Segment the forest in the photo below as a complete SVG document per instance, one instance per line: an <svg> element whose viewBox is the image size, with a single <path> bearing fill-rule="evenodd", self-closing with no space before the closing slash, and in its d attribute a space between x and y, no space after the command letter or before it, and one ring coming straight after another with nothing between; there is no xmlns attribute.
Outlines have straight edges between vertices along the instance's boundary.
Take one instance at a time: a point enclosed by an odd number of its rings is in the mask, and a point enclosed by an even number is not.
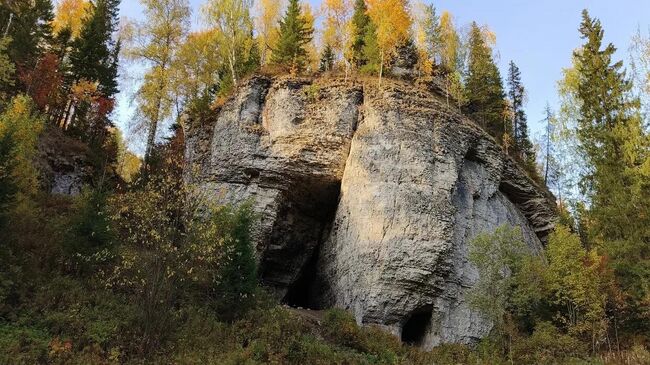
<svg viewBox="0 0 650 365"><path fill-rule="evenodd" d="M120 0L3 0L0 8L0 364L649 364L650 356L650 35L639 32L626 45L606 43L604 25L586 9L575 29L581 40L556 86L560 104L547 107L543 135L531 136L526 110L527 93L521 69L511 60L505 76L498 67L498 36L484 23L457 24L455 16L426 0L323 0L318 6L303 0L204 0L197 15L187 0L140 0L142 17L120 14ZM372 326L359 326L352 315L341 309L327 309L315 320L297 314L260 286L250 228L256 217L250 205L219 206L200 199L189 199L196 187L184 183L184 132L188 120L209 119L251 75L336 78L370 83L379 88L396 76L395 64L406 64L413 70L408 82L437 79L446 97L446 107L467 116L490 135L534 182L555 195L559 220L539 256L525 251L520 229L504 226L476 237L468 254L481 276L471 294L472 305L494 324L489 336L470 345L446 344L426 352ZM78 195L53 194L43 185L37 161L43 140L86 153L92 176ZM118 95L127 93L135 116L127 127L117 124ZM134 69L140 74L134 87L121 90ZM631 49L628 59L617 60L616 46ZM192 16L200 18L200 30L192 25Z"/></svg>

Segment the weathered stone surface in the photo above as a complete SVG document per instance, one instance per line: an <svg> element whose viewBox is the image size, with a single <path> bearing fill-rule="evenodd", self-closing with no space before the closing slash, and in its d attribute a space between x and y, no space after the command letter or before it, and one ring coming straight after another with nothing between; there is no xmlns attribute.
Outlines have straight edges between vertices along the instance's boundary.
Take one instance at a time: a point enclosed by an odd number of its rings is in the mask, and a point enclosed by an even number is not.
<svg viewBox="0 0 650 365"><path fill-rule="evenodd" d="M255 211L261 216L259 225L255 227L254 234L260 259L260 273L265 284L274 288L280 297L285 296L291 284L297 281L305 265L313 255L336 207L341 179L351 139L357 124L362 95L360 86L329 83L326 88L308 79L283 79L274 81L257 76L241 87L238 93L219 110L211 127L200 125L187 133L187 158L190 167L187 176L220 202L239 203L253 198Z"/></svg>
<svg viewBox="0 0 650 365"><path fill-rule="evenodd" d="M477 279L477 272L467 260L468 243L478 234L505 224L521 227L530 250L538 250L553 224L555 213L550 195L532 182L503 152L493 139L474 124L449 109L439 96L405 84L386 81L383 91L377 91L375 85L300 79L270 79L257 77L249 80L215 116L214 121L188 130L187 159L191 167L187 177L220 202L238 203L252 198L260 219L255 232L262 281L290 304L317 307L337 306L351 310L360 323L373 323L424 347L449 342L471 342L487 334L491 326L466 304L466 292Z"/></svg>
<svg viewBox="0 0 650 365"><path fill-rule="evenodd" d="M36 166L38 167L40 178L40 183L44 191L54 194L71 195L78 195L81 191L84 185L91 183L93 169L88 158L88 147L82 143L65 135L59 128L48 128L39 140L38 147L38 155L36 159Z"/></svg>

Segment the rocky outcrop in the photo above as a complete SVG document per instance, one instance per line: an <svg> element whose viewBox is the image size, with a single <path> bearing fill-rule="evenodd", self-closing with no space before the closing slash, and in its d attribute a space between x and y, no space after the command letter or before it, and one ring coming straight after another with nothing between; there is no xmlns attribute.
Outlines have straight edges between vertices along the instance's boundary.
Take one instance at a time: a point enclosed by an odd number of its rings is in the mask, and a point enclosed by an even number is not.
<svg viewBox="0 0 650 365"><path fill-rule="evenodd" d="M187 132L187 180L218 202L236 204L251 199L260 219L254 230L262 282L288 304L318 308L334 306L350 309L360 323L377 323L407 341L426 347L449 342L469 343L485 335L492 326L466 304L466 292L477 279L477 272L467 260L468 243L478 234L506 224L520 227L531 250L539 250L554 222L552 196L532 182L502 151L496 142L473 123L448 108L440 96L405 83L386 82L380 91L374 82L365 84L340 80L300 79L253 77L214 116L213 121L192 121Z"/></svg>
<svg viewBox="0 0 650 365"><path fill-rule="evenodd" d="M36 160L36 165L39 171L40 183L43 190L52 194L58 194L75 196L81 192L83 186L91 182L93 171L88 155L90 150L86 145L77 140L67 136L58 128L49 127L41 136L38 143L38 154Z"/></svg>

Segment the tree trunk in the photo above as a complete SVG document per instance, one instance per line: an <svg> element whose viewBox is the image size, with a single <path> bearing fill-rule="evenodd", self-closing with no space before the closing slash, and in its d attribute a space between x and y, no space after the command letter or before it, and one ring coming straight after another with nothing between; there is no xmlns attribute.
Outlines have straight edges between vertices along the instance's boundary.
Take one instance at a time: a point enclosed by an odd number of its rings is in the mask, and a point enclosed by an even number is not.
<svg viewBox="0 0 650 365"><path fill-rule="evenodd" d="M236 45L234 44L235 40L234 33L233 35L233 40L232 49L229 56L229 65L233 81L233 86L236 88L238 84L237 76L235 71L236 57L236 48L235 50Z"/></svg>
<svg viewBox="0 0 650 365"><path fill-rule="evenodd" d="M12 13L10 13L10 15L6 29L4 35L4 37L7 37L11 26L14 14Z"/></svg>
<svg viewBox="0 0 650 365"><path fill-rule="evenodd" d="M381 88L383 74L384 58L384 52L382 49L381 54L380 68L379 79L379 88Z"/></svg>

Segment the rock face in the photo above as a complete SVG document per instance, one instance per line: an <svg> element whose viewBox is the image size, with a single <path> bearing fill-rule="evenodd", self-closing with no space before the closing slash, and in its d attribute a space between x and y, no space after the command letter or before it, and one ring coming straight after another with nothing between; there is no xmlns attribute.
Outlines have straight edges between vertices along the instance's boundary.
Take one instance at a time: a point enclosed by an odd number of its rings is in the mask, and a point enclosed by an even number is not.
<svg viewBox="0 0 650 365"><path fill-rule="evenodd" d="M374 83L346 83L342 80L272 79L257 77L250 79L216 114L212 121L192 121L186 136L187 179L219 203L239 203L252 199L260 218L254 230L262 282L288 304L314 308L339 307L351 310L359 323L378 324L409 342L429 348L441 343L470 343L485 335L492 326L466 304L466 292L477 279L477 272L467 259L468 245L475 236L504 224L520 227L531 250L539 250L555 219L551 195L534 184L502 151L495 141L470 121L449 109L439 95L401 83L387 81L380 92Z"/></svg>
<svg viewBox="0 0 650 365"><path fill-rule="evenodd" d="M42 134L38 144L38 155L36 161L40 175L40 183L44 191L54 194L58 194L74 196L80 194L83 186L89 183L92 177L93 169L88 159L89 148L84 144L75 139L67 136L58 128L49 128Z"/></svg>

